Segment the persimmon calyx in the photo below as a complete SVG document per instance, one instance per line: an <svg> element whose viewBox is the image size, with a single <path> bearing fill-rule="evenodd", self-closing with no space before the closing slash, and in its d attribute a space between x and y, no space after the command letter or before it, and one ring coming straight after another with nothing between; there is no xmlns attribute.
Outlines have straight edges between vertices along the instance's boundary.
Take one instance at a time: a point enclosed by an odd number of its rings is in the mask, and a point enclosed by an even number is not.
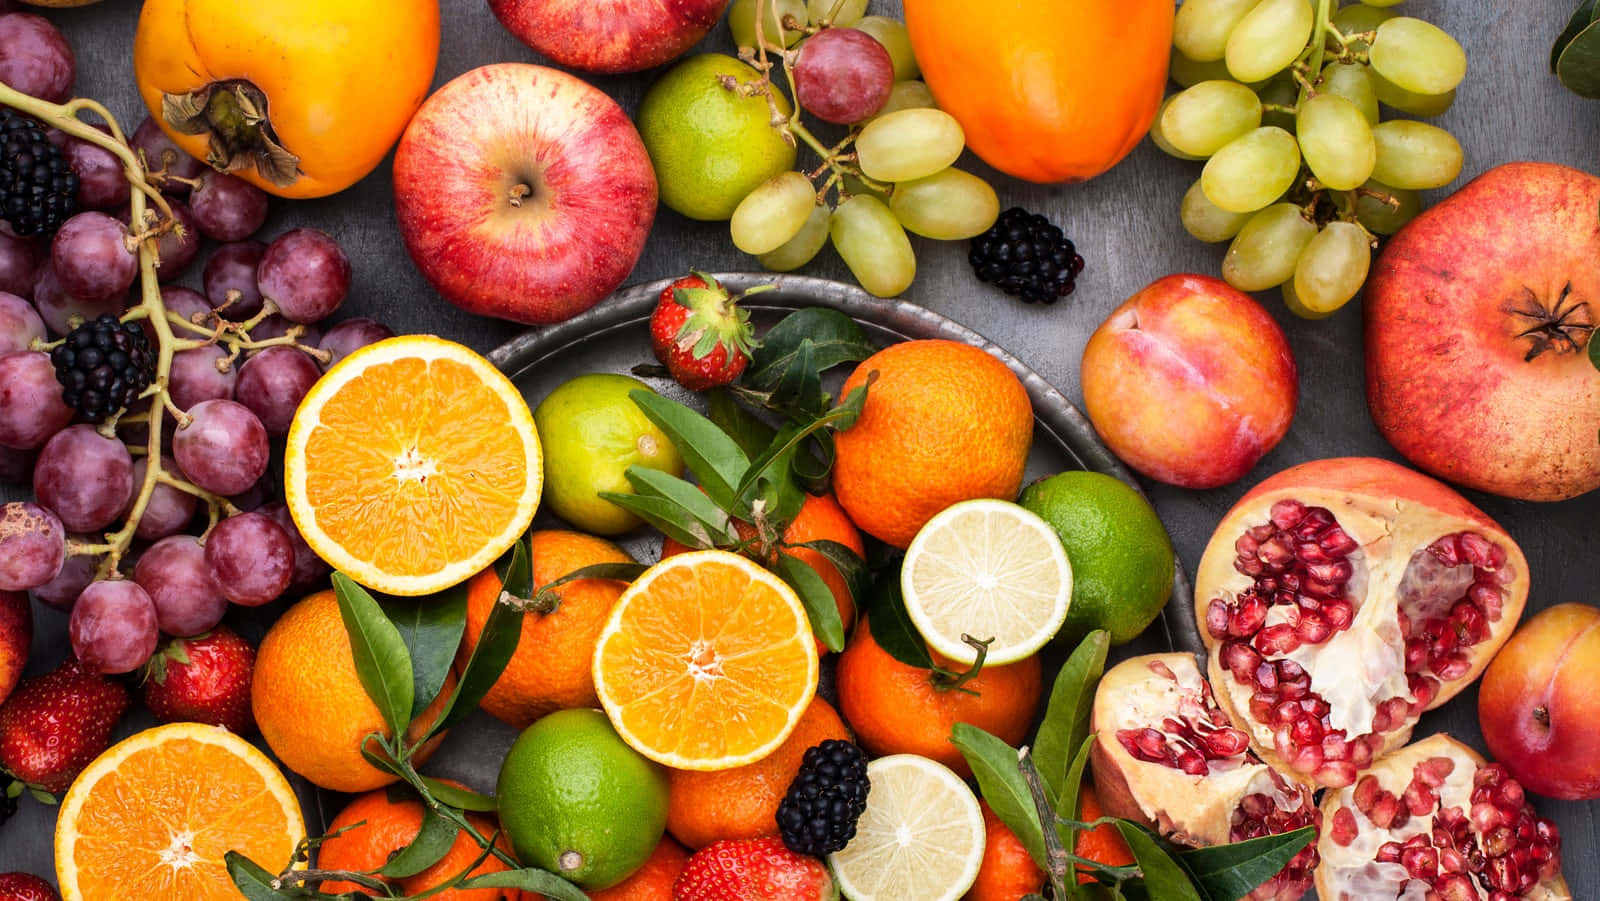
<svg viewBox="0 0 1600 901"><path fill-rule="evenodd" d="M268 113L268 98L258 87L245 80L218 81L186 94L164 93L162 115L167 124L180 133L190 135L207 135L209 141L207 163L221 172L233 172L252 167L264 178L276 186L287 187L304 174L299 166L300 158L281 144L274 131Z"/></svg>

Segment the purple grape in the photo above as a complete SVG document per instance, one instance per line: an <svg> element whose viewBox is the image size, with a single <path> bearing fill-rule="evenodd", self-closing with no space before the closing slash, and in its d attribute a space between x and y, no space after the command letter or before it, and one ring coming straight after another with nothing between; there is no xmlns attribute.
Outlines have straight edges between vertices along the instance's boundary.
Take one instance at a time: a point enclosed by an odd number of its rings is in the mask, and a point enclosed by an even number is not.
<svg viewBox="0 0 1600 901"><path fill-rule="evenodd" d="M180 409L187 411L197 404L209 400L233 398L235 386L239 376L239 369L229 362L226 371L218 370L218 364L228 359L228 353L217 345L207 345L174 353L170 372L169 389L173 403Z"/></svg>
<svg viewBox="0 0 1600 901"><path fill-rule="evenodd" d="M228 602L207 561L207 551L194 536L174 535L156 542L142 554L134 570L134 580L146 591L154 605L160 630L170 635L185 637L205 632L217 625L226 613Z"/></svg>
<svg viewBox="0 0 1600 901"><path fill-rule="evenodd" d="M250 331L252 341L263 341L285 337L289 329L299 325L300 331L295 343L305 347L319 347L324 335L315 324L299 324L288 321L284 317L274 314L266 317ZM266 349L265 348L247 351L247 356L252 356Z"/></svg>
<svg viewBox="0 0 1600 901"><path fill-rule="evenodd" d="M269 245L257 270L257 282L262 296L273 301L286 319L301 323L317 322L332 314L342 304L350 288L351 268L345 253L331 236L318 230L302 228L285 233Z"/></svg>
<svg viewBox="0 0 1600 901"><path fill-rule="evenodd" d="M191 187L188 182L198 178L207 168L204 162L193 157L178 147L160 128L152 118L146 117L130 139L130 145L143 162L147 172L153 175L171 175L173 179L152 178L151 183L159 187L162 193L184 195L189 193Z"/></svg>
<svg viewBox="0 0 1600 901"><path fill-rule="evenodd" d="M63 223L52 242L51 255L52 265L63 291L72 296L90 300L100 300L122 294L128 290L138 270L137 256L130 246L129 230L116 217L99 212L91 211L77 214Z"/></svg>
<svg viewBox="0 0 1600 901"><path fill-rule="evenodd" d="M852 124L868 118L877 113L887 101L894 82L893 61L884 46L865 32L850 28L828 28L811 37L803 44L793 70L796 97L801 107L825 121L837 124Z"/></svg>
<svg viewBox="0 0 1600 901"><path fill-rule="evenodd" d="M8 13L0 16L0 81L23 93L55 103L64 103L72 97L75 74L75 58L70 46L59 30L43 17L26 13Z"/></svg>
<svg viewBox="0 0 1600 901"><path fill-rule="evenodd" d="M11 293L0 291L0 354L29 350L34 340L43 340L46 336L45 324L31 303Z"/></svg>
<svg viewBox="0 0 1600 901"><path fill-rule="evenodd" d="M75 412L62 401L62 391L47 353L40 351L19 351L0 355L0 445L19 450L31 450L42 446L70 422Z"/></svg>
<svg viewBox="0 0 1600 901"><path fill-rule="evenodd" d="M173 440L173 451L179 466L195 485L223 496L244 492L266 472L269 459L268 435L259 418L244 405L228 400L208 400L195 405L186 412L193 418L188 426L177 430Z"/></svg>
<svg viewBox="0 0 1600 901"><path fill-rule="evenodd" d="M249 237L262 227L267 217L269 205L268 196L263 190L238 177L214 171L203 172L191 195L190 204L197 225L206 236L221 242L240 241Z"/></svg>
<svg viewBox="0 0 1600 901"><path fill-rule="evenodd" d="M260 507L259 512L272 518L287 534L294 549L294 569L289 591L294 594L304 594L322 584L332 571L331 567L316 554L303 539L286 504L279 502Z"/></svg>
<svg viewBox="0 0 1600 901"><path fill-rule="evenodd" d="M31 296L43 256L37 244L31 239L19 237L0 230L0 290L25 297Z"/></svg>
<svg viewBox="0 0 1600 901"><path fill-rule="evenodd" d="M198 504L197 496L163 483L157 482L135 530L135 537L146 540L159 540L182 532L194 517ZM134 462L133 471L134 496L121 514L124 518L131 512L132 504L142 486L148 470L148 458L140 457ZM184 476L173 458L162 455L162 466L165 471L177 477Z"/></svg>
<svg viewBox="0 0 1600 901"><path fill-rule="evenodd" d="M330 368L352 352L362 347L394 337L393 331L374 319L359 317L342 321L329 329L317 346L331 354L330 360L324 365L324 369Z"/></svg>
<svg viewBox="0 0 1600 901"><path fill-rule="evenodd" d="M125 175L122 161L112 152L97 144L67 135L62 145L63 154L71 169L79 177L78 204L82 209L113 210L127 204L131 193L131 187Z"/></svg>
<svg viewBox="0 0 1600 901"><path fill-rule="evenodd" d="M255 512L269 501L269 491L266 478L258 481L244 492L228 497L228 501L237 509L244 512Z"/></svg>
<svg viewBox="0 0 1600 901"><path fill-rule="evenodd" d="M173 285L164 285L159 289L163 304L167 310L190 322L210 328L212 324L211 315L214 311L204 295L188 287ZM179 337L196 337L184 329Z"/></svg>
<svg viewBox="0 0 1600 901"><path fill-rule="evenodd" d="M44 604L60 610L70 610L77 598L90 585L103 558L99 555L80 554L67 556L59 573L50 581L33 589L31 595ZM69 540L87 544L94 543L98 540L93 536L83 535L69 535Z"/></svg>
<svg viewBox="0 0 1600 901"><path fill-rule="evenodd" d="M76 598L69 621L69 635L74 655L87 667L109 674L131 672L144 664L154 654L159 638L157 611L149 594L133 580L94 581Z"/></svg>
<svg viewBox="0 0 1600 901"><path fill-rule="evenodd" d="M256 272L267 246L259 241L241 241L222 245L215 250L205 265L203 277L204 291L212 306L220 311L225 318L235 321L246 321L261 311L261 294L256 282Z"/></svg>
<svg viewBox="0 0 1600 901"><path fill-rule="evenodd" d="M160 237L157 243L158 263L157 273L159 282L167 282L178 277L193 261L200 249L201 235L191 209L180 201L169 200L174 219L184 232L180 238L177 229L169 230Z"/></svg>
<svg viewBox="0 0 1600 901"><path fill-rule="evenodd" d="M295 549L284 529L270 517L259 512L240 514L223 520L214 527L206 540L205 557L227 600L245 606L259 606L280 597L289 587L295 570Z"/></svg>
<svg viewBox="0 0 1600 901"><path fill-rule="evenodd" d="M0 505L0 591L22 591L36 588L55 578L61 570L65 559L66 532L59 518L49 510L30 502L13 502Z"/></svg>
<svg viewBox="0 0 1600 901"><path fill-rule="evenodd" d="M240 370L233 397L255 413L271 436L285 436L301 401L323 372L320 367L306 352L290 347L277 346L264 349L248 360Z"/></svg>
<svg viewBox="0 0 1600 901"><path fill-rule="evenodd" d="M120 440L103 437L93 425L81 424L62 429L43 446L35 465L33 481L34 492L39 502L56 513L69 530L77 532L95 532L107 527L127 508L134 490L132 457Z"/></svg>
<svg viewBox="0 0 1600 901"><path fill-rule="evenodd" d="M126 311L126 295L116 295L95 301L70 295L64 290L52 265L47 262L42 266L31 293L36 310L53 335L63 336L70 332L77 322L86 321L108 314L119 317Z"/></svg>
<svg viewBox="0 0 1600 901"><path fill-rule="evenodd" d="M31 486L31 474L36 455L35 451L14 449L0 445L0 485L23 486Z"/></svg>

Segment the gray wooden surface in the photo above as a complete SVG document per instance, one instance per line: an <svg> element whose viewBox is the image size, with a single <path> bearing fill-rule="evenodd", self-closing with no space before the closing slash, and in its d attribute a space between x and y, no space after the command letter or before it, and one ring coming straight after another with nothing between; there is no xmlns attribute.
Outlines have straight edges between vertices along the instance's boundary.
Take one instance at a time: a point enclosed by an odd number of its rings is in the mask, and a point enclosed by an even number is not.
<svg viewBox="0 0 1600 901"><path fill-rule="evenodd" d="M1009 349L1079 403L1078 363L1085 340L1107 313L1133 292L1161 275L1184 271L1216 274L1221 250L1189 239L1177 221L1178 199L1198 173L1198 165L1169 159L1146 142L1115 170L1085 185L1046 187L996 177L973 159L962 164L993 178L1003 201L1045 212L1062 225L1088 263L1073 297L1049 309L1026 306L977 284L965 261L965 246L915 240L921 269L907 297L974 328ZM1547 49L1575 4L1569 0L1412 0L1401 8L1443 26L1462 41L1471 65L1455 106L1440 122L1459 136L1467 154L1465 178L1501 162L1533 158L1600 170L1600 104L1570 96L1547 71ZM1361 371L1359 301L1322 323L1299 321L1286 312L1274 294L1261 298L1287 329L1301 372L1302 400L1296 421L1286 440L1238 485L1206 493L1146 483L1187 567L1193 568L1217 520L1251 483L1288 465L1318 457L1367 454L1396 458L1366 417ZM401 332L432 332L486 351L518 332L518 326L468 316L440 300L417 273L401 246L392 211L389 169L387 165L347 192L318 202L276 202L265 235L308 224L335 234L353 258L355 287L342 315L374 315ZM1600 511L1600 495L1548 506L1509 501L1467 493L1511 531L1527 554L1534 575L1529 611L1562 602L1595 602L1594 553L1585 549ZM130 48L139 6L132 0L109 0L93 7L46 12L62 27L78 54L78 92L104 100L130 130L144 114L135 92ZM649 280L695 268L726 270L754 269L753 261L732 249L724 225L689 222L664 209L631 282ZM476 66L499 61L540 61L502 29L482 0L442 0L444 32L436 85ZM1577 899L1600 899L1600 841L1594 820L1600 805L1543 802L1539 809L1557 820L1566 839L1565 866ZM0 867L50 874L50 811L24 799L22 813L0 831ZM1481 747L1476 724L1476 691L1472 689L1424 720L1418 734L1445 729ZM52 666L65 651L64 618L41 610L32 672ZM638 103L651 75L594 79L630 110ZM848 277L831 250L804 270L809 275ZM704 46L727 49L726 27L718 27ZM872 0L873 12L898 13L899 0ZM186 281L198 282L198 265Z"/></svg>

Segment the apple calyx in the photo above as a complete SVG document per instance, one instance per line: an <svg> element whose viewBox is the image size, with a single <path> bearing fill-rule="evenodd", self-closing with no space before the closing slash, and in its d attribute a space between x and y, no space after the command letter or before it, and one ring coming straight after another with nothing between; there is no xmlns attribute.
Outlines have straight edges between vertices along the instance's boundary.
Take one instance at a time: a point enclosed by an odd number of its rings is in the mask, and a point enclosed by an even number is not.
<svg viewBox="0 0 1600 901"><path fill-rule="evenodd" d="M254 167L261 176L277 186L286 188L304 174L299 167L299 157L281 144L274 131L268 114L268 97L257 87L244 79L213 82L188 94L163 93L162 118L177 132L188 135L208 135L207 163L219 171L229 173Z"/></svg>
<svg viewBox="0 0 1600 901"><path fill-rule="evenodd" d="M676 302L690 311L675 336L674 343L698 360L703 359L721 345L730 354L741 353L748 356L759 343L755 339L748 312L738 305L737 301L748 294L733 296L709 274L694 272L707 286L700 288L679 288L674 290L673 297Z"/></svg>
<svg viewBox="0 0 1600 901"><path fill-rule="evenodd" d="M1508 306L1506 311L1515 317L1531 321L1531 325L1517 333L1516 338L1528 338L1532 343L1524 359L1530 362L1547 351L1555 351L1558 355L1576 352L1584 348L1597 328L1587 302L1572 298L1572 284L1567 282L1552 307L1547 307L1530 288L1524 287L1520 305Z"/></svg>

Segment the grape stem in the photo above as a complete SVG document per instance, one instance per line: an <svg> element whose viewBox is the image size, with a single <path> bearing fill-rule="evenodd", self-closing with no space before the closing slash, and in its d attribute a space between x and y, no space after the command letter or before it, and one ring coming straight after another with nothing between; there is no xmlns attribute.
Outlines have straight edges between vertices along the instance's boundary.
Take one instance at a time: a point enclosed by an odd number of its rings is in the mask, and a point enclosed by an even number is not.
<svg viewBox="0 0 1600 901"><path fill-rule="evenodd" d="M1314 73L1320 73L1325 54L1326 42L1325 33L1329 28L1331 0L1317 0L1317 7L1315 23L1312 32L1310 66L1310 71Z"/></svg>

